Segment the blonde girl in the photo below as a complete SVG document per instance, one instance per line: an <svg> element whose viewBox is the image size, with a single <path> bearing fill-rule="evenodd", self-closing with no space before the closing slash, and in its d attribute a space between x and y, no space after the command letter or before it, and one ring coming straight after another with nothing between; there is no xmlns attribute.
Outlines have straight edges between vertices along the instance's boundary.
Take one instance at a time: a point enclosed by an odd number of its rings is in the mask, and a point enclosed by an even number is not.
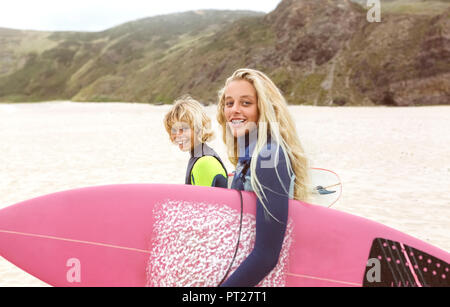
<svg viewBox="0 0 450 307"><path fill-rule="evenodd" d="M242 190L254 191L257 196L256 227L256 237L253 251L227 280L221 285L226 286L256 286L277 264L283 241L287 223L289 198L306 201L308 196L307 160L297 134L294 122L289 113L285 99L274 83L262 72L250 69L238 69L226 80L225 85L219 92L218 110L217 119L222 128L223 139L227 147L228 157L236 169L231 188Z"/></svg>

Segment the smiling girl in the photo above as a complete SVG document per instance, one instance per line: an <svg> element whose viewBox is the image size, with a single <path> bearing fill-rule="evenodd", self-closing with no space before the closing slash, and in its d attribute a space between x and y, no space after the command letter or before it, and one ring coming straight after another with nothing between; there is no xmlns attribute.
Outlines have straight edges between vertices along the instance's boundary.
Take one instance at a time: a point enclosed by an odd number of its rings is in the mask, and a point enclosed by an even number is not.
<svg viewBox="0 0 450 307"><path fill-rule="evenodd" d="M289 198L305 201L308 197L307 160L297 134L295 124L289 113L286 102L280 91L270 79L260 71L249 69L238 69L226 81L225 85L219 93L218 113L217 118L223 132L223 139L226 144L229 158L236 169L231 188L242 190L253 191L257 195L256 216L256 235L254 248L250 254L221 286L237 286L244 287L256 285L277 265L286 229L288 217L288 204Z"/></svg>

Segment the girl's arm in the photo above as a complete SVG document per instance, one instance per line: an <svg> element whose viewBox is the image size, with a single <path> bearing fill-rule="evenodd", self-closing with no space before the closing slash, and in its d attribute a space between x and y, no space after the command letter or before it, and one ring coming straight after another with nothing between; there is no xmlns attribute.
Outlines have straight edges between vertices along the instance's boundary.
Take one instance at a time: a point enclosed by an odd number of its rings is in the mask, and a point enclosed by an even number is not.
<svg viewBox="0 0 450 307"><path fill-rule="evenodd" d="M259 156L257 161L256 172L258 179L263 187L263 191L267 198L263 200L266 207L277 220L272 217L266 212L259 199L257 200L256 217L256 235L254 248L250 254L240 265L236 270L221 286L228 287L244 287L255 286L277 265L283 242L287 223L288 213L288 195L290 179L282 149L280 147L278 160L270 164L269 159L274 157L276 150L271 150ZM268 159L261 158L270 156Z"/></svg>

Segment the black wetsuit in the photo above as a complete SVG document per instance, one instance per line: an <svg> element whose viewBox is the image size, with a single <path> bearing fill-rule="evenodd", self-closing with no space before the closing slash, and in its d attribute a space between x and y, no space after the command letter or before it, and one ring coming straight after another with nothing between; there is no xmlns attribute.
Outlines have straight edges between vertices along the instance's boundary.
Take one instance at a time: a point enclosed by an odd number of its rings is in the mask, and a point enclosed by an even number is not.
<svg viewBox="0 0 450 307"><path fill-rule="evenodd" d="M244 287L255 286L277 265L283 242L287 224L288 214L288 205L292 177L289 173L285 161L286 157L281 147L279 147L278 159L275 159L278 145L269 141L269 146L263 149L257 158L256 172L258 180L263 187L263 192L267 198L263 200L267 209L277 220L272 217L266 212L259 199L257 200L256 209L256 235L254 248L250 254L221 286L228 287ZM242 190L250 190L250 168L251 154L253 150L254 144L246 144L245 149L245 154L239 158L231 188Z"/></svg>

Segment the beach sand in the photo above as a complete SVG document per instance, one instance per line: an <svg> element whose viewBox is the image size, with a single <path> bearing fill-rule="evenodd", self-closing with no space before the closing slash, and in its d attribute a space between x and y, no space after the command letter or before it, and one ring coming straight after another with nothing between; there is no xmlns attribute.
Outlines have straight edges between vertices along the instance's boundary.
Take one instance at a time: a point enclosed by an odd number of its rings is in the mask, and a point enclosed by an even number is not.
<svg viewBox="0 0 450 307"><path fill-rule="evenodd" d="M450 252L450 119L450 106L402 108L374 107L344 107L340 108L301 106L289 106L290 111L296 122L298 132L312 166L330 169L338 173L343 183L343 196L333 208L373 220L399 230ZM184 183L185 168L189 157L170 143L161 121L169 107L130 103L91 103L49 102L26 104L0 104L0 208L38 196L64 190L94 185L125 183ZM0 257L0 286L46 286L46 284L24 272ZM211 144L226 162L226 166L231 169L215 118L216 106L208 106L207 111L218 134Z"/></svg>

